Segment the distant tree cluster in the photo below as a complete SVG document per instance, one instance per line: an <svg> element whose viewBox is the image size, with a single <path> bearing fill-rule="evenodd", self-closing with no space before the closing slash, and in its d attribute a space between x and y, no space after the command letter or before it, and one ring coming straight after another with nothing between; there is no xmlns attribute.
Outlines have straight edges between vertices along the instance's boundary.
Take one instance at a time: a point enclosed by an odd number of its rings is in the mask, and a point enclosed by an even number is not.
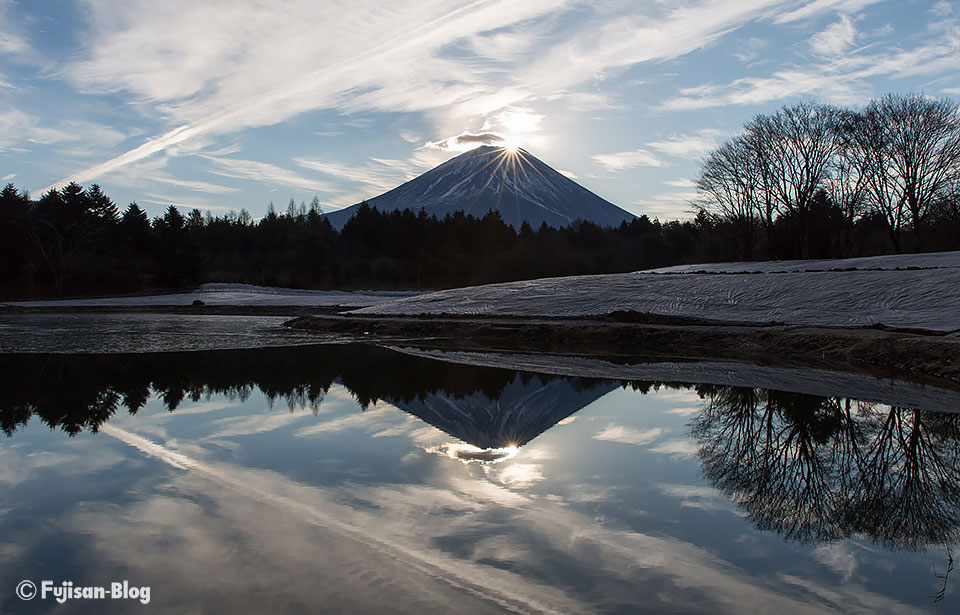
<svg viewBox="0 0 960 615"><path fill-rule="evenodd" d="M255 220L245 211L216 216L194 209L184 216L174 205L153 220L134 202L121 212L96 184L85 189L74 182L60 190L51 190L35 201L9 183L0 195L0 299L116 293L191 286L205 282L231 282L302 288L439 288L551 276L625 271L710 259L703 218L689 222L661 222L642 217L613 229L582 221L558 230L544 225L535 230L525 223L519 230L507 225L495 210L480 218L458 213L441 218L408 211L386 213L363 205L339 232L330 225L316 199L310 205L291 202L285 212L278 214L271 205L265 217Z"/></svg>
<svg viewBox="0 0 960 615"><path fill-rule="evenodd" d="M724 235L724 243L734 249L736 259L808 257L843 257L875 252L931 251L956 248L960 242L960 108L956 102L931 99L918 94L900 95L887 95L856 111L813 102L787 106L770 115L756 115L740 133L713 151L704 161L696 182L700 197L696 205ZM885 235L885 242L878 244L878 229Z"/></svg>

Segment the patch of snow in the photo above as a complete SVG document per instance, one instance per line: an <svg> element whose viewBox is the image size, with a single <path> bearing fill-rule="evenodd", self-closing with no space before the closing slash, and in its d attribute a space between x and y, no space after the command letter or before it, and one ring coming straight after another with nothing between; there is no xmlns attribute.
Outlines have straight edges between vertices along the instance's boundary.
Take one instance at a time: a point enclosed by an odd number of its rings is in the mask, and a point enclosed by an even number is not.
<svg viewBox="0 0 960 615"><path fill-rule="evenodd" d="M531 317L590 317L622 311L732 323L756 324L775 323L851 327L882 325L897 328L910 328L947 332L960 330L960 252L941 254L906 255L834 262L863 268L849 271L821 271L823 261L794 261L788 273L776 270L785 264L737 263L721 266L732 272L690 273L675 275L647 272L553 278L444 290L378 304L351 313L375 315L485 315ZM770 272L764 275L734 272L737 266L769 266ZM696 266L692 271L705 270L707 266Z"/></svg>
<svg viewBox="0 0 960 615"><path fill-rule="evenodd" d="M858 270L922 268L953 268L960 267L960 251L951 252L863 257L844 259L821 259L755 262L742 262L684 265L647 270L639 273L768 273L806 271L838 271L854 269Z"/></svg>

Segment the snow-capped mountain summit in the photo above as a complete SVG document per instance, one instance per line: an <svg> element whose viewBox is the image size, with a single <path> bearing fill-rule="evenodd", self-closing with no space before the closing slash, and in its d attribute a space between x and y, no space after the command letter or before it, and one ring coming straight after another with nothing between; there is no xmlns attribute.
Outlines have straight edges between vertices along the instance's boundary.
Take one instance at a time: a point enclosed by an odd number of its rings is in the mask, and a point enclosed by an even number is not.
<svg viewBox="0 0 960 615"><path fill-rule="evenodd" d="M542 222L555 227L566 226L578 219L591 221L603 226L614 226L634 218L632 214L603 199L560 173L522 149L510 150L502 147L482 146L458 156L391 190L366 202L382 211L410 209L415 212L422 210L440 217L460 210L480 218L492 209L498 210L505 222L518 228L524 220L536 229ZM359 204L327 214L334 227L342 228Z"/></svg>

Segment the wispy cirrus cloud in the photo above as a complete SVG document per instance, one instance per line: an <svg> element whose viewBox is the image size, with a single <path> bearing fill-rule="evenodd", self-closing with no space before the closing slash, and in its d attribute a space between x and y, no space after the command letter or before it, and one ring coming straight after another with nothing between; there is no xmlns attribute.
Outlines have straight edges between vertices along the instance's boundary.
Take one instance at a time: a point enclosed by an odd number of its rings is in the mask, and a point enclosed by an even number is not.
<svg viewBox="0 0 960 615"><path fill-rule="evenodd" d="M19 54L25 52L29 49L29 45L27 41L20 32L16 31L15 25L9 18L8 12L12 2L9 0L0 0L0 54L9 55Z"/></svg>
<svg viewBox="0 0 960 615"><path fill-rule="evenodd" d="M841 15L841 19L824 30L811 37L809 43L812 50L818 55L824 57L835 57L844 53L854 44L857 33L855 26L849 17Z"/></svg>
<svg viewBox="0 0 960 615"><path fill-rule="evenodd" d="M838 12L847 14L854 13L863 9L870 5L885 1L883 0L815 0L811 2L799 3L788 11L779 15L774 19L774 23L787 23L811 18L824 13Z"/></svg>
<svg viewBox="0 0 960 615"><path fill-rule="evenodd" d="M293 187L307 191L328 192L335 190L331 184L317 179L305 177L287 169L271 164L249 160L201 155L201 157L214 163L215 167L211 172L215 174L230 178L269 183L284 187Z"/></svg>
<svg viewBox="0 0 960 615"><path fill-rule="evenodd" d="M699 196L696 190L688 189L681 189L673 191L655 194L647 199L635 201L632 205L641 207L643 212L652 215L668 217L679 217L686 213L692 217L691 210L691 205Z"/></svg>
<svg viewBox="0 0 960 615"><path fill-rule="evenodd" d="M163 194L152 192L146 192L144 198L140 199L137 203L149 203L165 207L172 205L183 210L190 210L194 209L224 212L234 208L212 202L206 199L200 198L184 198L179 195Z"/></svg>
<svg viewBox="0 0 960 615"><path fill-rule="evenodd" d="M293 160L299 166L322 174L327 176L360 185L367 191L379 192L393 187L416 176L422 169L405 161L398 161L386 159L372 159L362 166L348 165L336 161L315 159L301 159Z"/></svg>
<svg viewBox="0 0 960 615"><path fill-rule="evenodd" d="M87 121L62 120L55 123L45 122L41 117L20 109L9 108L0 110L0 153L10 147L17 147L29 144L41 145L62 144L66 143L72 145L81 144L86 148L109 148L127 139L128 135L122 131L105 125Z"/></svg>
<svg viewBox="0 0 960 615"><path fill-rule="evenodd" d="M832 54L828 52L848 43L843 40L847 34L832 35L819 41L820 51L827 57L818 62L780 68L767 77L743 77L724 84L708 84L682 89L679 96L667 99L660 106L661 110L684 111L731 105L756 105L798 96L817 95L837 104L855 104L863 102L875 94L871 85L872 80L880 77L898 79L960 70L960 26L954 20L937 24L936 32L915 47L888 50L882 46L855 54Z"/></svg>
<svg viewBox="0 0 960 615"><path fill-rule="evenodd" d="M157 181L178 187L185 188L193 191L216 194L227 194L237 192L238 188L224 186L203 181L185 180L175 178L171 176L157 178Z"/></svg>
<svg viewBox="0 0 960 615"><path fill-rule="evenodd" d="M595 101L607 98L585 85L627 66L676 58L699 49L753 20L772 18L786 0L760 0L748 3L732 0L693 0L677 4L624 5L600 4L587 11L566 0L472 2L468 0L384 3L340 0L319 5L307 0L286 3L283 12L259 2L220 2L87 0L84 7L92 28L86 37L84 56L63 66L62 75L80 91L91 94L123 94L146 112L159 115L173 128L111 159L76 172L66 179L85 181L202 135L230 133L252 127L272 125L311 110L429 112L441 132L460 132L470 118L483 117L539 99L590 97ZM855 3L809 1L793 19L840 8L851 9ZM336 36L318 36L316 23Z"/></svg>
<svg viewBox="0 0 960 615"><path fill-rule="evenodd" d="M719 138L724 132L716 129L703 129L691 135L674 135L662 140L648 142L647 146L660 152L675 157L696 159L708 153L717 147Z"/></svg>
<svg viewBox="0 0 960 615"><path fill-rule="evenodd" d="M315 171L330 190L320 194L326 203L350 204L408 178L405 171L393 173L368 157L380 155L420 171L476 144L514 143L590 182L610 180L608 197L620 203L651 198L646 189L628 184L649 171L614 173L640 167L658 168L652 187L669 174L684 173L711 144L699 126L716 126L721 108L723 125L737 125L744 119L736 107L816 95L841 104L862 102L876 93L879 83L929 74L930 84L952 85L957 65L955 12L949 2L936 3L926 14L933 26L921 32L870 9L878 0L687 0L636 3L542 0L520 3L503 0L401 0L388 4L371 0L289 0L281 11L256 0L210 1L84 0L67 44L44 49L58 60L18 81L16 67L2 67L0 94L25 99L32 88L51 83L50 102L71 88L91 107L90 118L116 118L119 109L141 140L96 148L58 139L60 108L39 110L26 103L17 109L41 119L17 131L0 131L0 146L23 152L35 149L56 161L41 173L16 168L35 185L59 186L68 181L123 181L154 157L231 156L212 152L228 142L244 144L241 158L287 170L296 182L283 187L316 192ZM173 164L168 176L188 183L142 186L161 194L169 188L214 195L232 183L202 176L209 168ZM0 32L13 33L0 46L20 63L43 39L0 21ZM0 0L0 13L10 6L15 25L45 13L26 5ZM271 168L242 172L273 187L283 175ZM242 199L267 199L264 190L245 185ZM297 139L281 125L302 127L305 138L323 138L315 143ZM743 60L722 65L702 60L718 54ZM304 160L341 165L305 172ZM883 21L897 24L896 34Z"/></svg>
<svg viewBox="0 0 960 615"><path fill-rule="evenodd" d="M680 159L697 159L716 148L718 143L718 139L724 132L714 129L704 129L690 135L672 135L667 138L648 142L644 144L648 149L641 148L637 150L605 154L597 154L592 156L592 160L608 171L618 171L638 167L666 167L671 165L650 150L655 150L661 154Z"/></svg>
<svg viewBox="0 0 960 615"><path fill-rule="evenodd" d="M598 154L591 156L595 162L609 171L618 171L641 166L658 167L667 166L663 161L650 151L642 149L631 151L606 154Z"/></svg>
<svg viewBox="0 0 960 615"><path fill-rule="evenodd" d="M463 61L443 55L443 46L462 37L532 19L566 4L558 0L539 0L532 2L425 2L388 5L371 2L336 2L320 6L306 0L288 3L282 12L258 2L166 3L90 0L87 4L91 24L88 56L65 67L64 74L78 90L93 94L125 93L179 126L111 159L73 174L67 179L85 181L194 138L282 122L312 109L415 111L443 108L465 115L491 112L528 97L525 91L486 85L465 68ZM320 20L335 36L317 36L315 24ZM325 58L318 68L315 58Z"/></svg>
<svg viewBox="0 0 960 615"><path fill-rule="evenodd" d="M663 432L663 428L653 428L644 430L640 430L622 425L610 424L593 436L593 439L636 445L645 445L654 441L660 437Z"/></svg>

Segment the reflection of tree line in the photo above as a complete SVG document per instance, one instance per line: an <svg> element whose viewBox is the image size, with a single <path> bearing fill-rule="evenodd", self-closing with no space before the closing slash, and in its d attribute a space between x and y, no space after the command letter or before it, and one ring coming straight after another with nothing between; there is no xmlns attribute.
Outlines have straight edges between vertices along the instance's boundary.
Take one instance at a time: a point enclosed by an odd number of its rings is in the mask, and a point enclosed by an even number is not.
<svg viewBox="0 0 960 615"><path fill-rule="evenodd" d="M698 443L704 474L717 488L744 508L757 526L799 541L816 542L862 535L889 548L921 548L932 544L955 543L960 537L960 415L940 413L776 391L727 387L699 386L698 391L707 401L705 408L692 422L691 430Z"/></svg>
<svg viewBox="0 0 960 615"><path fill-rule="evenodd" d="M51 428L58 428L72 435L86 430L95 431L122 408L135 414L155 393L172 412L187 398L196 402L215 394L245 401L256 388L265 394L271 405L280 399L292 409L318 408L334 381L344 384L363 409L381 400L406 404L439 392L457 399L480 392L492 401L499 398L504 388L518 378L525 383L535 380L543 382L556 378L509 370L458 365L409 356L367 345L335 345L318 347L268 348L264 349L117 355L0 355L0 372L5 384L0 390L0 427L9 436L35 415ZM602 381L567 377L574 390L592 389Z"/></svg>
<svg viewBox="0 0 960 615"><path fill-rule="evenodd" d="M690 424L706 477L723 493L744 508L757 526L799 541L816 542L860 535L893 548L914 548L960 541L960 416L779 391L706 385L696 386L706 405ZM437 362L364 345L337 346L103 356L49 355L0 355L0 369L5 385L0 390L0 427L9 436L36 414L46 425L72 434L96 430L123 407L135 414L155 393L172 412L186 399L197 401L216 394L244 400L257 388L272 402L283 400L291 408L318 408L333 382L341 382L364 408L383 399L402 406L438 393L458 400L480 392L494 403L512 381L543 384L560 377ZM609 381L566 378L574 392L609 386ZM685 388L689 385L631 382L625 384L643 393L662 387ZM535 411L529 420L541 418Z"/></svg>

